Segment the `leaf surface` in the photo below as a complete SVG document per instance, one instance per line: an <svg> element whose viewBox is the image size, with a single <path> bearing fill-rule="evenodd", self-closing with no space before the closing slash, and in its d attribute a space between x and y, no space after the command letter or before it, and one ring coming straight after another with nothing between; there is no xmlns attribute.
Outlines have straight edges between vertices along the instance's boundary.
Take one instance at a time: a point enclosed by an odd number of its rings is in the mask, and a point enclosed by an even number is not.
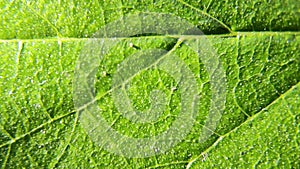
<svg viewBox="0 0 300 169"><path fill-rule="evenodd" d="M156 0L154 3L152 0L138 1L119 0L105 1L95 1L88 3L85 1L51 1L47 0L35 1L26 1L22 0L10 1L5 0L0 3L1 8L0 12L2 23L0 26L1 31L0 36L3 39L10 39L17 38L22 39L43 38L56 36L59 37L89 37L103 26L129 13L135 13L140 11L170 13L185 19L198 27L206 34L217 34L235 31L299 31L300 15L300 3L296 0L288 0L284 1L278 0L273 1L257 0L253 1L231 0L222 0L218 1L212 0L203 0L199 1L191 0L177 0L173 1L167 0Z"/></svg>
<svg viewBox="0 0 300 169"><path fill-rule="evenodd" d="M163 167L168 168L210 168L221 167L246 168L250 167L267 168L277 167L290 168L298 168L300 155L299 149L300 77L300 65L299 50L300 43L299 28L299 4L295 1L253 1L249 2L235 1L205 1L201 2L177 0L171 3L167 1L156 1L155 5L150 2L98 2L88 3L76 1L68 2L28 2L22 1L0 2L2 21L0 39L0 163L2 168L155 168ZM76 61L87 40L98 28L127 13L141 11L172 13L186 19L199 27L206 33L213 34L206 37L215 49L226 72L227 86L226 108L214 134L204 143L199 143L199 137L210 106L211 96L209 76L205 66L193 51L183 44L177 47L174 51L188 66L196 77L201 95L199 109L199 114L192 130L184 140L164 154L146 158L127 158L109 153L93 141L79 122L79 115L74 108L72 83ZM166 110L157 121L146 124L134 124L122 116L116 108L110 95L103 95L110 90L112 77L119 62L141 50L160 48L168 51L172 50L178 39L165 36L127 37L112 49L99 68L95 84L98 106L104 110L102 114L112 127L121 133L133 137L148 137L161 133L167 129L177 117L180 109L180 90L173 90L176 85L173 79L164 72L157 70L143 71L131 80L128 94L135 108L142 110L149 108L151 102L149 98L151 90L158 88L164 91L169 102ZM132 48L130 44L134 44L140 49ZM239 31L257 31L255 32L237 32ZM201 38L193 35L194 39ZM268 30L270 32L258 32Z"/></svg>

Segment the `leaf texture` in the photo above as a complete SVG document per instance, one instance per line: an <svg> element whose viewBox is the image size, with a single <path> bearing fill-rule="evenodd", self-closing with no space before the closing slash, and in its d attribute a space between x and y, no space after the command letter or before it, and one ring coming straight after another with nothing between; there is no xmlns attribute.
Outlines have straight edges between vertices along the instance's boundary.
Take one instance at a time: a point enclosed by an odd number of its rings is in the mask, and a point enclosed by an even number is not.
<svg viewBox="0 0 300 169"><path fill-rule="evenodd" d="M141 2L109 1L87 3L83 1L62 2L28 1L0 1L2 22L0 36L0 164L1 168L210 168L247 168L251 167L264 168L297 168L299 164L300 152L299 153L300 69L299 49L300 44L299 23L299 3L294 0L286 1L189 1L158 1ZM174 53L182 59L196 76L201 94L198 116L193 128L186 138L168 152L148 158L127 158L112 154L96 144L92 140L79 122L79 115L74 108L72 83L76 61L89 37L102 26L126 14L142 11L172 13L186 19L200 28L207 34L207 38L214 48L226 72L227 85L226 107L219 124L211 137L203 143L198 140L211 102L210 79L205 66L187 45L176 46ZM162 71L154 70L142 72L132 79L128 93L135 107L141 111L150 107L150 91L157 88L164 91L169 102L167 111L155 122L138 125L131 123L118 112L110 95L103 95L110 90L112 78L118 64L124 59L141 50L156 48L171 51L178 39L167 36L142 36L125 38L111 50L99 68L95 84L98 106L104 110L103 116L117 131L132 137L146 137L155 135L166 130L176 118L180 109L180 90L175 90L176 84L172 78ZM132 48L130 44L133 44L139 48ZM193 35L192 39L202 38Z"/></svg>

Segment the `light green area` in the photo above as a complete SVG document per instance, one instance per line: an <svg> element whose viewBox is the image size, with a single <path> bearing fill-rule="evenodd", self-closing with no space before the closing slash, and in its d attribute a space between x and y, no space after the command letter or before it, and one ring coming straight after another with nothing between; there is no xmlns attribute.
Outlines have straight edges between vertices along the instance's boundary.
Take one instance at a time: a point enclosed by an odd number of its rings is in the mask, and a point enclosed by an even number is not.
<svg viewBox="0 0 300 169"><path fill-rule="evenodd" d="M224 38L217 36L208 36L219 55L226 70L228 84L226 108L215 134L206 143L199 143L198 139L203 124L204 118L209 109L210 98L209 79L203 64L196 62L197 57L184 45L180 46L175 53L185 60L196 76L200 76L198 82L202 93L199 116L191 133L181 143L165 154L143 159L129 159L111 154L94 144L78 122L78 116L74 111L72 99L72 79L75 61L85 41L84 39L61 39L1 41L1 104L1 159L2 166L9 166L13 168L18 166L31 167L37 166L64 167L102 167L106 166L115 167L145 167L165 165L172 167L183 167L196 158L195 165L211 165L222 163L221 159L228 157L230 165L252 165L267 162L276 164L276 160L283 160L277 164L295 166L298 165L298 143L295 138L298 134L299 101L295 100L299 97L300 64L298 53L298 49L300 41L297 33L246 33L236 37ZM130 124L125 118L120 117L108 95L98 102L99 106L105 110L103 114L109 122L114 122L113 127L122 133L136 137L143 137L152 136L167 129L178 113L179 91L173 92L168 111L162 116L158 122L141 125ZM129 42L134 43L142 49L153 48L162 48L168 50L175 44L173 39L161 37L156 38L150 37L126 39L116 46L117 50L112 50L99 70L98 77L102 79L96 83L97 93L106 92L110 87L110 80L117 62L123 59L119 56L128 57L139 50L130 47ZM138 109L146 108L148 103L147 94L153 87L165 90L169 100L173 83L169 76L154 69L151 75L147 72L142 73L132 80L129 94ZM206 164L201 162L202 152L208 152ZM156 79L162 79L162 83L158 83ZM283 157L277 155L282 152ZM107 72L103 74L104 67ZM260 153L260 158L256 157Z"/></svg>
<svg viewBox="0 0 300 169"><path fill-rule="evenodd" d="M218 168L247 168L251 167L260 168L297 168L299 164L300 149L299 148L299 114L300 92L300 82L294 86L275 100L269 105L258 113L250 118L235 129L218 138L218 139L214 145L210 147L201 154L190 161L189 165L195 168L203 167L205 168L209 167Z"/></svg>
<svg viewBox="0 0 300 169"><path fill-rule="evenodd" d="M201 2L176 0L171 2L162 0L137 2L111 1L87 3L82 1L29 2L30 1L1 1L0 50L0 167L5 168L153 168L159 167L172 168L192 167L197 168L247 168L255 166L259 168L298 168L300 156L299 148L300 82L300 32L277 32L281 31L299 31L299 4L298 0L282 1L205 1ZM135 158L131 159L111 154L95 144L83 129L78 120L78 115L74 110L72 95L72 79L76 60L84 44L91 35L101 27L127 13L141 11L141 10L172 13L186 19L197 26L206 33L215 34L231 32L231 34L206 36L214 47L226 71L227 85L226 109L214 135L204 143L199 143L199 134L209 109L211 92L208 74L204 65L186 45L180 46L173 52L185 61L196 77L201 93L198 117L193 129L185 139L167 153L147 158ZM142 72L132 80L129 95L137 109L143 110L149 107L149 93L153 88L164 90L170 103L158 122L146 124L132 124L118 113L109 95L100 99L97 103L104 111L103 115L112 127L124 134L134 137L146 137L155 135L166 130L176 118L179 111L180 90L172 90L175 84L172 78L162 71L154 70ZM110 89L111 79L118 63L140 50L130 47L131 42L143 50L153 48L169 50L175 45L177 38L146 36L125 39L112 50L98 70L96 86L96 94L100 96ZM271 32L235 32L239 30L248 31L259 31L268 30Z"/></svg>

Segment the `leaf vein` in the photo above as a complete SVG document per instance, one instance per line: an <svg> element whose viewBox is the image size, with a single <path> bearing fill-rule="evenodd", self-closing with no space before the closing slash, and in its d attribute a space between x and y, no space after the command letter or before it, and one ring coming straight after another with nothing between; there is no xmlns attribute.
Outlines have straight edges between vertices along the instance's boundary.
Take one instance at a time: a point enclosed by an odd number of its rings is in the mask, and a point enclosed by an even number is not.
<svg viewBox="0 0 300 169"><path fill-rule="evenodd" d="M240 128L245 124L246 124L251 121L252 121L260 115L263 111L267 109L271 106L277 102L281 99L284 99L285 96L295 89L295 88L300 86L300 82L299 82L293 86L285 92L275 99L269 104L264 108L263 108L257 113L250 117L245 121L231 130L224 134L220 137L217 140L217 141L206 149L199 155L195 158L191 160L188 161L190 161L188 165L191 166L193 162L197 161L202 155L203 153L207 153L213 148L218 145L220 141L224 138L228 136L235 131L236 131Z"/></svg>
<svg viewBox="0 0 300 169"><path fill-rule="evenodd" d="M43 128L48 125L53 123L54 122L64 118L71 115L75 113L75 111L71 111L73 112L70 112L52 119L40 125L25 133L11 140L6 142L6 143L1 144L0 147L1 148L7 145L10 145L21 139L22 139L27 136Z"/></svg>
<svg viewBox="0 0 300 169"><path fill-rule="evenodd" d="M231 28L221 21L208 13L205 11L195 7L193 5L189 4L186 2L182 0L176 0L181 3L182 3L182 4L187 6L195 10L196 10L209 18L210 18L215 21L217 22L225 28L231 33L235 33L231 30Z"/></svg>
<svg viewBox="0 0 300 169"><path fill-rule="evenodd" d="M78 119L79 113L77 112L75 116L76 116L75 118L73 127L70 135L67 140L67 142L64 147L62 151L59 155L58 154L56 159L55 157L55 161L52 163L51 163L49 168L53 168L51 169L58 167L55 165L57 165L62 157L66 151L67 147L69 146L73 136L75 132L76 127L78 123Z"/></svg>
<svg viewBox="0 0 300 169"><path fill-rule="evenodd" d="M36 15L46 22L54 29L57 34L58 37L62 37L62 36L58 30L58 29L54 24L50 22L51 21L39 13L34 9L28 5L25 1L22 1L23 4L31 11Z"/></svg>

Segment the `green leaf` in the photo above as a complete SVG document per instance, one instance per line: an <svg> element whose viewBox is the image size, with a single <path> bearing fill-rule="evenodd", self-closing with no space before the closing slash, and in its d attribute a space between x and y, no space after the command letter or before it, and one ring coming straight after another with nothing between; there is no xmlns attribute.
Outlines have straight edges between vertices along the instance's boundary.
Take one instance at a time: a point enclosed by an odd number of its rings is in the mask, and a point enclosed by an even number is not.
<svg viewBox="0 0 300 169"><path fill-rule="evenodd" d="M247 168L255 166L259 168L298 168L300 155L299 149L300 77L300 67L299 50L300 44L299 23L299 4L296 0L271 2L261 1L246 2L242 1L205 1L201 2L191 1L157 1L153 5L152 0L143 2L124 2L126 1L88 3L79 1L67 2L48 2L44 1L34 2L24 1L0 2L2 23L0 37L0 162L1 168L156 168L160 167L171 168L213 168L218 167ZM150 92L154 89L162 89L169 101L168 108L157 121L144 124L134 124L120 114L116 108L110 95L103 95L111 88L112 78L118 64L128 57L146 49L158 48L169 51L175 47L174 53L180 57L193 72L200 87L199 114L192 130L180 143L166 153L146 158L128 158L110 153L95 143L79 121L79 114L74 109L72 81L77 58L88 40L82 37L88 37L102 26L128 13L146 10L153 12L166 12L175 14L195 24L207 33L221 35L208 35L207 38L215 49L226 72L227 85L226 108L214 133L204 144L198 141L210 107L211 95L209 75L204 64L186 44L175 46L178 39L165 36L150 36L125 38L111 50L97 71L96 94L100 99L96 102L103 111L103 116L112 127L121 133L133 137L150 137L167 130L177 117L180 110L180 93L173 79L164 72L155 69L142 72L132 79L128 94L135 108L142 111L150 107ZM268 30L271 32L236 32L237 30L250 31ZM193 35L192 39L202 38ZM228 32L232 34L219 34Z"/></svg>
<svg viewBox="0 0 300 169"><path fill-rule="evenodd" d="M278 167L293 168L299 166L299 155L300 151L299 146L299 119L300 83L298 83L275 100L266 107L234 129L222 136L211 146L198 156L191 160L188 165L196 168L203 167L205 168L210 167L219 167L223 168L230 167L246 168L250 167L261 168L269 168Z"/></svg>
<svg viewBox="0 0 300 169"><path fill-rule="evenodd" d="M296 0L288 0L284 1L280 0L269 1L261 0L250 1L222 0L203 0L199 1L191 0L156 0L154 3L153 0L134 1L128 0L94 1L90 3L83 1L48 1L50 0L32 1L19 0L11 1L5 0L0 3L1 8L0 13L2 23L0 26L0 37L4 39L11 39L15 38L24 39L41 38L57 36L60 37L89 37L103 26L117 19L126 14L140 11L170 13L185 19L197 26L205 33L221 33L233 31L295 31L299 30L300 16L300 3Z"/></svg>

